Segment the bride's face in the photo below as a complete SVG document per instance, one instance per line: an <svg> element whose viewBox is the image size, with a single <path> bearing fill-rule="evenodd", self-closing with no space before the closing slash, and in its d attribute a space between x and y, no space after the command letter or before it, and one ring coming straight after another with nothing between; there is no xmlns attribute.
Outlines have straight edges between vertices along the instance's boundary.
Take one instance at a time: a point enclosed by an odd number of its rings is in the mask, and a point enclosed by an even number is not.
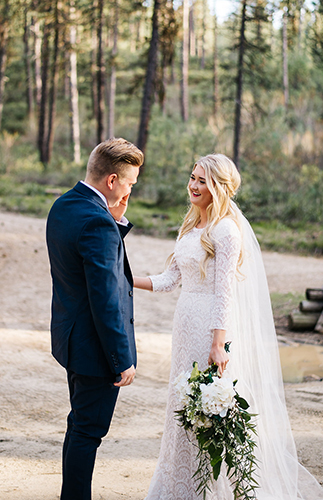
<svg viewBox="0 0 323 500"><path fill-rule="evenodd" d="M190 195L190 199L191 203L199 207L200 209L205 210L209 206L212 201L212 195L208 189L206 185L205 174L204 168L199 165L196 165L192 173L188 186Z"/></svg>

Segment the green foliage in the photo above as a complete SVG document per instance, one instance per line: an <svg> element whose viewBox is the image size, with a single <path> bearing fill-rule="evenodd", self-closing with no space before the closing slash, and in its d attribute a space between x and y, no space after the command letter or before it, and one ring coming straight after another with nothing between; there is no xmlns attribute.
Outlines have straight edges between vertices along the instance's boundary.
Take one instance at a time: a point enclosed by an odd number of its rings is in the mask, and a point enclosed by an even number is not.
<svg viewBox="0 0 323 500"><path fill-rule="evenodd" d="M0 209L15 212L24 213L42 217L46 216L56 196L51 194L46 194L47 186L42 186L36 183L29 182L23 183L14 182L11 178L4 176L0 176Z"/></svg>
<svg viewBox="0 0 323 500"><path fill-rule="evenodd" d="M310 254L318 256L323 255L323 239L322 224L296 224L291 227L289 227L279 221L273 220L269 222L257 222L252 224L252 225L262 249L280 252L296 253L306 255Z"/></svg>
<svg viewBox="0 0 323 500"><path fill-rule="evenodd" d="M167 207L187 204L187 192L186 188L190 173L196 160L201 156L215 150L216 139L210 127L196 122L185 124L173 117L161 116L155 113L151 123L151 131L147 148L144 177L140 191L162 207Z"/></svg>
<svg viewBox="0 0 323 500"><path fill-rule="evenodd" d="M313 13L304 15L300 41L297 32L299 17L298 7L289 3L290 10L288 18L290 103L287 114L283 104L282 89L281 32L270 24L268 15L273 5L256 2L248 5L247 37L242 114L241 161L242 186L237 201L254 226L263 249L323 255L323 155L321 149L323 133L323 92L322 9L321 2L316 2ZM186 185L196 158L215 151L232 156L236 75L237 69L238 11L218 28L219 113L213 117L214 18L207 13L205 40L205 69L201 70L201 36L203 25L203 1L194 2L194 19L199 50L190 58L189 87L190 118L186 124L181 121L179 100L181 72L180 68L182 11L163 4L159 66L165 64L166 100L163 114L156 102L153 106L144 171L135 188L129 208L129 216L140 231L159 236L174 236L187 207ZM66 81L66 62L61 59L55 123L54 153L46 172L37 157L37 117L30 123L27 115L23 33L23 10L21 2L11 0L2 15L5 22L10 21L10 35L7 49L8 61L5 73L4 103L0 144L1 207L8 210L21 210L27 213L46 214L55 196L46 193L55 188L68 189L84 176L87 158L96 141L96 123L94 118L92 98L92 38L95 28L92 2L81 0L76 1L78 32L77 48L79 104L83 163L79 166L71 164L70 129L70 109L64 86ZM117 66L117 82L115 134L136 143L150 31L151 5L134 2L121 1ZM27 16L43 23L48 13L45 5L35 4ZM61 39L61 54L68 54L67 28ZM105 3L106 29L111 29L110 2ZM107 76L109 72L110 51L105 53ZM29 47L32 54L33 46L31 38ZM110 35L105 31L106 41Z"/></svg>
<svg viewBox="0 0 323 500"><path fill-rule="evenodd" d="M183 206L167 208L163 208L149 201L132 197L129 204L127 212L127 217L134 225L134 231L137 233L142 233L160 237L170 237L174 238L177 236L177 232L183 219L185 210Z"/></svg>

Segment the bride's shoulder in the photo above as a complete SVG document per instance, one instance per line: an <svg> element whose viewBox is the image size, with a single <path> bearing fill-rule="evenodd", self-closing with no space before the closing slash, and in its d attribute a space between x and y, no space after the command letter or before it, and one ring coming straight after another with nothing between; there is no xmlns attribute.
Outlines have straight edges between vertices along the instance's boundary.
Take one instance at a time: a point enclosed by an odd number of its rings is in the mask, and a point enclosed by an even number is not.
<svg viewBox="0 0 323 500"><path fill-rule="evenodd" d="M237 224L233 219L229 217L225 217L218 222L214 228L213 233L215 238L217 239L222 237L229 236L236 238L241 239L241 233L239 228Z"/></svg>

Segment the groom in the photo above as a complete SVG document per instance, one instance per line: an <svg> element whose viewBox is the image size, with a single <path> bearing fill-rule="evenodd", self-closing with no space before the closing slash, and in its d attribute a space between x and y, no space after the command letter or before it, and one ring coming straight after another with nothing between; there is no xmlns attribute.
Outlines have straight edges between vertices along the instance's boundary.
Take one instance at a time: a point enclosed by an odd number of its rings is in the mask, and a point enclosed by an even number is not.
<svg viewBox="0 0 323 500"><path fill-rule="evenodd" d="M136 354L134 335L132 276L123 244L123 238L130 228L130 224L118 226L110 211L119 219L124 212L132 187L136 182L143 159L143 154L137 147L123 139L111 139L98 145L92 152L88 161L86 178L56 201L49 214L47 224L47 241L53 285L51 332L53 357L67 370L71 409L67 421L67 430L63 447L63 479L61 500L91 500L91 482L97 448L108 431L120 387L131 384L135 376Z"/></svg>

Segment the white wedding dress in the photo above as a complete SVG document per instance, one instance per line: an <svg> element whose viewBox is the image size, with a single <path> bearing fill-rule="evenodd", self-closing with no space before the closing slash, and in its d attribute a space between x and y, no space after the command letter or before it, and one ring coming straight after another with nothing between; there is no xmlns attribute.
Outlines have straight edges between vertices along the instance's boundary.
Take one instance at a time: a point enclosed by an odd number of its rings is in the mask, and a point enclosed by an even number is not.
<svg viewBox="0 0 323 500"><path fill-rule="evenodd" d="M237 390L251 405L251 411L258 414L257 421L258 438L257 455L260 465L258 479L260 486L256 494L258 500L294 500L298 499L315 500L323 499L323 490L314 478L298 463L285 403L276 336L273 321L267 284L259 247L250 226L241 213L241 222L243 229L243 239L235 222L228 218L222 219L216 226L212 235L215 248L215 258L208 261L206 278L201 281L199 263L205 254L200 242L203 229L195 228L177 241L171 265L161 275L151 276L154 292L171 292L181 283L182 289L174 316L170 381L166 417L159 458L146 500L200 500L195 491L196 485L192 478L197 466L196 458L197 448L188 441L185 431L179 425L174 413L179 407L172 381L183 371L191 371L193 362L197 361L201 370L206 369L212 340L212 329L226 329L226 340L231 341L230 358L226 373L234 379L238 379ZM232 489L223 466L218 480L211 485L211 492L207 492L207 500L233 500ZM242 243L245 250L244 262L241 269L243 279L237 275L236 268Z"/></svg>

